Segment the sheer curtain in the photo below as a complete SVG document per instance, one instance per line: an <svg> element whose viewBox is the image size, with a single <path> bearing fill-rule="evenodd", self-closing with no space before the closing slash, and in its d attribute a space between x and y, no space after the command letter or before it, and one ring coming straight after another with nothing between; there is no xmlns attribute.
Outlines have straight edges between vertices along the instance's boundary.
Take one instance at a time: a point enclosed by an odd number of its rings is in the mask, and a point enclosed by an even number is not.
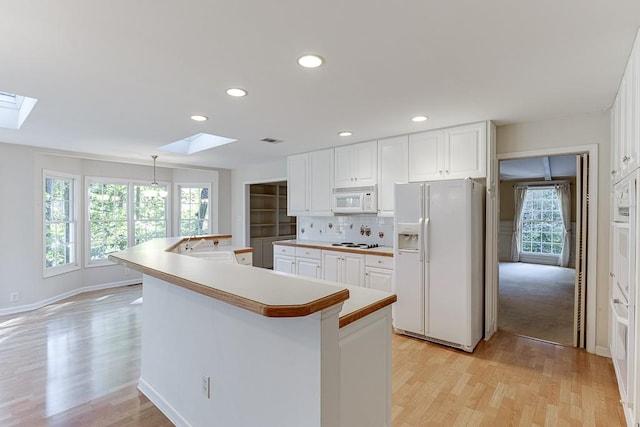
<svg viewBox="0 0 640 427"><path fill-rule="evenodd" d="M512 238L511 253L511 258L513 262L519 262L520 258L522 234L522 211L527 190L525 186L516 185L514 188L514 193L515 209Z"/></svg>
<svg viewBox="0 0 640 427"><path fill-rule="evenodd" d="M562 251L558 261L558 265L565 267L569 266L570 246L571 216L571 209L570 188L569 184L560 184L555 186L559 202L559 208L563 225L563 236Z"/></svg>

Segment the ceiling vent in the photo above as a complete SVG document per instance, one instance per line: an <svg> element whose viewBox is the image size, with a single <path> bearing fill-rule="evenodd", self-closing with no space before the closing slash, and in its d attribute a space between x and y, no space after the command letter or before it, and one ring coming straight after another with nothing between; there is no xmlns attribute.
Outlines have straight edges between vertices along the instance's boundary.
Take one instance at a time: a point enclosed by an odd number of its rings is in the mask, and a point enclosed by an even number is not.
<svg viewBox="0 0 640 427"><path fill-rule="evenodd" d="M283 140L279 140L274 138L264 138L260 141L267 142L273 144L278 144L284 142Z"/></svg>

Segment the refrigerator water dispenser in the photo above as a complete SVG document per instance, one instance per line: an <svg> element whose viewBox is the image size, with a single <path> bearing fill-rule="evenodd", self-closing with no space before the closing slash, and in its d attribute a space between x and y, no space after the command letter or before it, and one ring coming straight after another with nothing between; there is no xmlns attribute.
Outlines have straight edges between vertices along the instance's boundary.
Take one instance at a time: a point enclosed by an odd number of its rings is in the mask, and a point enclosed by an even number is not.
<svg viewBox="0 0 640 427"><path fill-rule="evenodd" d="M419 248L419 233L420 223L396 223L397 233L397 250L406 250L417 251Z"/></svg>

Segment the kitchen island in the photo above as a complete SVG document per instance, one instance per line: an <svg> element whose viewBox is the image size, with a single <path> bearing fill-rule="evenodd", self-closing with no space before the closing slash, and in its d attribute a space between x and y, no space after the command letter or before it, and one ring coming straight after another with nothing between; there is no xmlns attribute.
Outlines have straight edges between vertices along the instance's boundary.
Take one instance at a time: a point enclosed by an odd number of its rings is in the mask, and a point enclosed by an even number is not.
<svg viewBox="0 0 640 427"><path fill-rule="evenodd" d="M182 254L186 239L166 238L151 241L112 255L111 259L143 273L143 315L140 390L178 426L391 426L391 304L397 299L390 293L340 285L322 280L310 279L232 263L222 263Z"/></svg>

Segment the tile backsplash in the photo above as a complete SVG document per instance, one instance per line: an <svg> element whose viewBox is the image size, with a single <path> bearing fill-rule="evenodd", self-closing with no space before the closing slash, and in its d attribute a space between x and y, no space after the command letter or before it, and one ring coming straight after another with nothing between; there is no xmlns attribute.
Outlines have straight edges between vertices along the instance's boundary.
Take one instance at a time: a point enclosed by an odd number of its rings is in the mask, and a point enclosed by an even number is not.
<svg viewBox="0 0 640 427"><path fill-rule="evenodd" d="M342 242L365 243L377 244L381 246L393 247L393 217L378 217L374 215L343 215L345 216L323 217L297 217L297 240L303 240L329 242Z"/></svg>

